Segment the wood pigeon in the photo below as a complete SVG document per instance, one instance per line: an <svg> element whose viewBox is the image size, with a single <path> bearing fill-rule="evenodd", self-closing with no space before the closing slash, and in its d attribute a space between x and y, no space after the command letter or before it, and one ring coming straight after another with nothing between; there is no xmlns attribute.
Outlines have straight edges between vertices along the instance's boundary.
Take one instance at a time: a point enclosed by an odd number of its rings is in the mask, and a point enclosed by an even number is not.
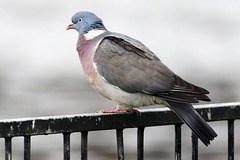
<svg viewBox="0 0 240 160"><path fill-rule="evenodd" d="M200 100L205 101L211 101L206 94L210 93L205 89L192 84L184 80L173 72L165 65L161 61L152 51L139 41L122 34L111 32L106 29L101 19L91 12L81 11L72 16L72 24L68 25L66 30L75 29L79 34L77 45L77 49L83 69L88 80L92 87L101 95L116 102L118 106L113 109L99 111L103 113L110 113L136 111L133 108L160 104L170 108L183 122L187 124L190 128L206 146L218 135L215 132L194 109L191 103L196 103Z"/></svg>

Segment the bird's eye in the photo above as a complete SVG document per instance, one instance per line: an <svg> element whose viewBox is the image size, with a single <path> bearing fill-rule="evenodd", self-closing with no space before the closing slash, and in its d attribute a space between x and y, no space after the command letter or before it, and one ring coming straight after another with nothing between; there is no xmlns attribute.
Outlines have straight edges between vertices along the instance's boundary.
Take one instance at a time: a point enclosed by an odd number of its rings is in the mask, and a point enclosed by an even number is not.
<svg viewBox="0 0 240 160"><path fill-rule="evenodd" d="M78 21L81 22L82 20L82 18L79 18Z"/></svg>

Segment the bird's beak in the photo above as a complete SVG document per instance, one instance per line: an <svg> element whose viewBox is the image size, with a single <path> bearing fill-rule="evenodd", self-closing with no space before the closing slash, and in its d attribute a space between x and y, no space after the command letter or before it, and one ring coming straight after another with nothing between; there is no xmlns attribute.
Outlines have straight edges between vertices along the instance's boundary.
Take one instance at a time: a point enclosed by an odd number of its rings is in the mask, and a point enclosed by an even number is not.
<svg viewBox="0 0 240 160"><path fill-rule="evenodd" d="M74 29L74 28L73 24L71 24L67 26L66 29L66 30L73 29Z"/></svg>

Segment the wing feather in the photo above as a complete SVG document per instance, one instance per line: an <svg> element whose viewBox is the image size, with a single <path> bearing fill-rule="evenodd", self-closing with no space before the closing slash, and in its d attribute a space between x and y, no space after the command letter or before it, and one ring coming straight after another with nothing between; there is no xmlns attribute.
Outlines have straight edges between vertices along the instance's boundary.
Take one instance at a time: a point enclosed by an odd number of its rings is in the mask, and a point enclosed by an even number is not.
<svg viewBox="0 0 240 160"><path fill-rule="evenodd" d="M184 80L178 76L173 73L169 68L162 63L158 57L145 46L140 42L136 40L121 34L110 33L102 39L97 48L93 59L99 73L109 83L120 88L125 91L132 93L141 92L152 95L158 96L164 98L168 100L179 102L198 102L198 100L211 101L206 95L210 92L202 88L194 85Z"/></svg>

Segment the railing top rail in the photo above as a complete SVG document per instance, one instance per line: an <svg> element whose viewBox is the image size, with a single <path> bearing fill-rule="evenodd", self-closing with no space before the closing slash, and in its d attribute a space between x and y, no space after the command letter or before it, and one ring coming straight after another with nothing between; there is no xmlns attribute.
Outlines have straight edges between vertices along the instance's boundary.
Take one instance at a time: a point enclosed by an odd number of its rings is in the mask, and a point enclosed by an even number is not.
<svg viewBox="0 0 240 160"><path fill-rule="evenodd" d="M156 109L144 109L140 110L140 114L129 113L109 114L102 114L98 113L84 114L69 115L59 116L37 117L33 118L24 118L12 119L0 120L0 138L7 137L21 136L32 135L41 135L61 133L89 131L100 130L104 130L125 128L144 127L164 125L170 125L175 124L182 123L180 119L172 112L166 108L160 108ZM220 104L195 105L196 110L199 112L206 121L216 121L234 119L240 119L240 103L222 103Z"/></svg>

